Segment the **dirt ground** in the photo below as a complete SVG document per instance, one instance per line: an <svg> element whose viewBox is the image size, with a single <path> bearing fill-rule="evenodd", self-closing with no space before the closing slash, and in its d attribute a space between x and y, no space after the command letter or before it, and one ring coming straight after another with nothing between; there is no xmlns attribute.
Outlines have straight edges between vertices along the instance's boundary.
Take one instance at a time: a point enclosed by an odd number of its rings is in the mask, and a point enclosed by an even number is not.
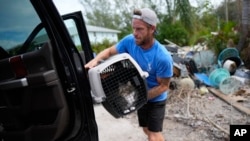
<svg viewBox="0 0 250 141"><path fill-rule="evenodd" d="M170 91L169 96L166 107L166 111L163 132L164 136L167 141L229 141L230 125L235 124L244 124L242 125L250 124L250 115L246 113L239 110L233 106L233 101L228 103L223 100L219 97L210 92L201 93L200 89L196 88L192 89L184 89L178 88ZM132 113L122 118L116 119L111 116L101 105L97 105L95 109L97 122L99 130L99 135L100 141L147 141L146 137L138 126L137 118L136 113ZM234 100L238 101L237 103L250 110L250 97L249 88L244 88L245 91L238 92L236 97L236 94L226 95L228 97L233 97Z"/></svg>

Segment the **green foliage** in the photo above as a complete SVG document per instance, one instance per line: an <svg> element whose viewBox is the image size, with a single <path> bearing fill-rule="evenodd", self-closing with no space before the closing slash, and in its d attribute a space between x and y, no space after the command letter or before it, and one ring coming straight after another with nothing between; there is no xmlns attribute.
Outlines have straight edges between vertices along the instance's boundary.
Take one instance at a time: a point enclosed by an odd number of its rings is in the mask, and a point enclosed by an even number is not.
<svg viewBox="0 0 250 141"><path fill-rule="evenodd" d="M204 34L207 32L201 33L203 32L200 32L195 34L191 36L190 35L189 41L189 45L196 45L200 43L206 43L209 37L207 36L210 34Z"/></svg>
<svg viewBox="0 0 250 141"><path fill-rule="evenodd" d="M191 44L195 44L203 42L204 43L205 42L208 46L208 48L212 49L217 54L227 46L227 42L232 39L234 43L237 43L239 38L237 34L236 35L232 29L236 26L236 23L232 22L225 22L221 19L219 17L217 14L213 13L211 9L209 10L211 11L204 12L202 16L197 17L196 24L196 30L195 34L192 35L189 42ZM214 33L218 32L218 34L219 35L215 36L211 34L213 31Z"/></svg>
<svg viewBox="0 0 250 141"><path fill-rule="evenodd" d="M227 39L233 39L234 43L237 43L239 40L239 35L234 32L235 27L237 26L236 23L231 21L232 22L228 21L230 22L224 23L222 25L222 30L224 33Z"/></svg>
<svg viewBox="0 0 250 141"><path fill-rule="evenodd" d="M226 1L224 0L220 6L216 9L216 13L221 19L225 19L226 21L226 13L225 15L226 6L227 6L227 10L228 10L227 14L228 18L229 21L238 22L239 22L241 13L239 1L237 0L228 0ZM227 1L227 5L226 4Z"/></svg>
<svg viewBox="0 0 250 141"><path fill-rule="evenodd" d="M82 51L82 47L83 46L80 45L76 46L76 47L78 51Z"/></svg>
<svg viewBox="0 0 250 141"><path fill-rule="evenodd" d="M131 26L127 27L126 27L122 29L121 28L121 33L118 34L118 39L121 39L127 35L132 33L133 32Z"/></svg>
<svg viewBox="0 0 250 141"><path fill-rule="evenodd" d="M176 8L175 10L176 12L179 16L180 20L182 24L186 29L187 30L189 30L189 32L192 32L193 26L193 15L191 10L191 6L189 2L189 0L175 0Z"/></svg>
<svg viewBox="0 0 250 141"><path fill-rule="evenodd" d="M197 20L198 24L199 24L203 27L201 28L205 28L211 32L213 31L217 31L219 28L217 27L221 26L218 24L220 24L216 16L217 15L211 14L206 14L201 17L202 18L197 19L198 21Z"/></svg>
<svg viewBox="0 0 250 141"><path fill-rule="evenodd" d="M94 26L99 26L107 28L115 29L120 30L125 33L127 31L122 29L129 29L127 28L131 26L131 16L132 12L135 7L136 4L132 4L138 1L136 0L130 1L124 0L126 1L115 0L111 1L99 0L79 0L83 6L84 8L85 6L86 10L87 23ZM131 2L131 4L127 4Z"/></svg>
<svg viewBox="0 0 250 141"><path fill-rule="evenodd" d="M211 34L211 32L213 32L217 31L218 27L218 25L216 17L212 14L207 14L200 17L196 17L197 20L194 22L195 26L195 28L191 35L190 34L189 41L189 45L196 45L197 43L201 43L207 41Z"/></svg>
<svg viewBox="0 0 250 141"><path fill-rule="evenodd" d="M203 0L197 1L198 5L197 7L192 7L189 2L189 0L160 0L156 1L150 0L141 1L135 0L127 0L123 1L117 0L112 1L99 0L101 1L93 0L80 0L83 4L84 7L89 7L86 11L86 15L88 19L88 24L110 28L120 30L121 32L118 36L119 39L123 38L126 34L132 33L131 24L131 17L133 9L145 7L149 7L155 11L159 19L159 23L157 28L158 32L156 38L162 43L166 43L164 39L170 40L180 46L194 45L198 43L206 43L210 49L214 50L217 53L226 47L229 39L234 41L235 45L239 39L239 35L236 35L232 30L233 26L237 26L236 21L239 17L236 6L236 1L231 1L228 6L229 14L229 22L224 22L225 18L225 4L223 4L217 8L214 7L210 0ZM112 45L107 40L99 44L92 45L93 50L97 53ZM218 36L211 35L211 32L219 32Z"/></svg>
<svg viewBox="0 0 250 141"><path fill-rule="evenodd" d="M164 24L159 25L158 34L157 33L156 38L162 43L167 43L163 40L165 39L169 40L174 43L180 46L184 46L188 44L188 33L186 29L180 24L176 23L177 24L166 24L162 23Z"/></svg>
<svg viewBox="0 0 250 141"><path fill-rule="evenodd" d="M208 39L207 42L207 47L212 50L213 50L216 55L218 56L221 51L227 47L226 43L227 41L223 33L221 32L219 32L219 34L215 36L214 35L210 35L207 39Z"/></svg>
<svg viewBox="0 0 250 141"><path fill-rule="evenodd" d="M209 48L214 51L217 55L224 49L229 46L228 45L229 41L232 41L234 45L239 41L239 35L234 33L233 28L234 26L235 28L235 23L231 22L227 22L229 23L224 23L221 29L218 33L218 35L212 36L214 35L210 35L207 41L208 48Z"/></svg>
<svg viewBox="0 0 250 141"><path fill-rule="evenodd" d="M91 47L94 53L95 52L97 54L103 50L115 44L114 42L110 42L110 41L106 39L104 40L100 43L92 44Z"/></svg>
<svg viewBox="0 0 250 141"><path fill-rule="evenodd" d="M16 55L20 50L22 47L22 45L18 45L14 47L7 52L12 56ZM33 45L33 44L32 43L32 45Z"/></svg>

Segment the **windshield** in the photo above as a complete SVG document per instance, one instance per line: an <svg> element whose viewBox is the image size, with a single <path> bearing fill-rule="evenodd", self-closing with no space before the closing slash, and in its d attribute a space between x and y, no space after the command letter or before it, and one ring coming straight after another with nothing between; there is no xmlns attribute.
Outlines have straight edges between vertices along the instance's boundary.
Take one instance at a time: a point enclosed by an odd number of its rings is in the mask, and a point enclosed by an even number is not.
<svg viewBox="0 0 250 141"><path fill-rule="evenodd" d="M13 49L21 46L35 27L40 23L40 20L29 0L21 0L23 1L17 0L1 0L0 3L0 10L1 8L0 17L0 45L5 51L9 52L10 49Z"/></svg>

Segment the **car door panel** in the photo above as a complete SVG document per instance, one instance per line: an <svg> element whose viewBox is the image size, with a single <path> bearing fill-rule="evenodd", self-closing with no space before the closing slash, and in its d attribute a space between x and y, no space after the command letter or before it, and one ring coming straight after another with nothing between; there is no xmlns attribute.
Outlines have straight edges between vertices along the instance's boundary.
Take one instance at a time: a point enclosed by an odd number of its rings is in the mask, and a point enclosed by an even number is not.
<svg viewBox="0 0 250 141"><path fill-rule="evenodd" d="M5 132L1 132L0 135L4 137L6 141L7 140L12 140L16 139L23 140L27 140L28 137L31 140L41 141L48 140L53 140L60 136L63 132L68 122L69 116L68 107L65 98L62 86L56 70L53 57L53 53L52 49L51 44L47 43L39 50L19 55L21 58L21 62L25 68L27 72L26 76L23 76L23 78L16 78L16 75L8 75L11 77L9 78L0 77L0 98L1 96L0 105L0 114L6 116L0 116L1 125ZM11 58L1 60L0 67L13 66L11 63ZM9 67L8 69L4 69L7 73L16 74L18 70L13 71L13 67Z"/></svg>
<svg viewBox="0 0 250 141"><path fill-rule="evenodd" d="M0 44L9 54L2 56L0 51L0 140L9 141L77 141L81 140L92 141L98 141L98 136L97 125L95 119L93 103L90 91L90 87L87 74L84 68L85 60L88 61L93 58L93 53L90 47L88 36L81 12L74 13L67 16L67 19L72 19L77 27L77 32L81 41L82 50L79 52L72 40L63 21L63 17L60 16L55 7L52 0L28 0L20 2L17 0L7 1L10 8L1 18L11 15L18 16L16 25L22 27L26 26L20 24L24 21L30 20L25 13L21 13L15 14L16 11L11 6L18 2L20 8L30 2L33 6L33 10L27 7L28 17L35 17L39 19L31 25L28 32L24 31L25 34L20 34L13 28L9 28L12 34L8 37L8 41L15 41L13 45L9 47L5 44ZM22 40L16 37L22 35ZM2 39L0 43L5 43Z"/></svg>

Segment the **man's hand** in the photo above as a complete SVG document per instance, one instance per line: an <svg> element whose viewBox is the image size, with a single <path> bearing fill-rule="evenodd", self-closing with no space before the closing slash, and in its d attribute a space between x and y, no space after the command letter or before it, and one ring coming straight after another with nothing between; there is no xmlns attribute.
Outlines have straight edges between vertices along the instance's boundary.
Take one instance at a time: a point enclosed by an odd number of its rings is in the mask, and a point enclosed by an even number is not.
<svg viewBox="0 0 250 141"><path fill-rule="evenodd" d="M115 45L112 46L106 49L101 52L92 60L86 64L85 63L85 68L88 69L90 69L96 66L102 61L106 59L115 54L117 54L117 52L115 46Z"/></svg>
<svg viewBox="0 0 250 141"><path fill-rule="evenodd" d="M99 61L96 59L94 59L90 61L86 64L85 65L85 69L90 69L98 65Z"/></svg>

